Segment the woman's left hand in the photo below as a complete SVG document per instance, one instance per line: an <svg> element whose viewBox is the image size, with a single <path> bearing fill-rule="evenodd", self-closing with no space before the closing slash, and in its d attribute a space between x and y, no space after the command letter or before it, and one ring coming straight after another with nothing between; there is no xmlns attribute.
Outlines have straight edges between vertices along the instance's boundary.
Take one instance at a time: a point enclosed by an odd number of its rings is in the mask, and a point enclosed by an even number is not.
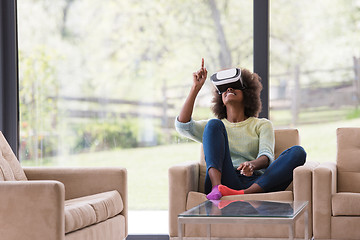
<svg viewBox="0 0 360 240"><path fill-rule="evenodd" d="M246 176L252 176L254 171L254 167L252 163L250 162L243 162L245 163L241 163L237 169L238 171L239 169L240 173Z"/></svg>

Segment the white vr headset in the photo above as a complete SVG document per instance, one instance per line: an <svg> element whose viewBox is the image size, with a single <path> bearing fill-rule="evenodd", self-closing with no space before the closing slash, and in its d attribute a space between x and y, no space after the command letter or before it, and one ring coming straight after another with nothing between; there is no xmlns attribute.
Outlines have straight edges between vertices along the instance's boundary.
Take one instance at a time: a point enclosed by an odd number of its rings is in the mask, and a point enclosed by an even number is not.
<svg viewBox="0 0 360 240"><path fill-rule="evenodd" d="M226 92L228 88L238 89L242 90L246 88L242 80L241 75L241 69L237 68L233 68L231 69L223 70L213 74L210 78L212 82L217 90L219 94Z"/></svg>

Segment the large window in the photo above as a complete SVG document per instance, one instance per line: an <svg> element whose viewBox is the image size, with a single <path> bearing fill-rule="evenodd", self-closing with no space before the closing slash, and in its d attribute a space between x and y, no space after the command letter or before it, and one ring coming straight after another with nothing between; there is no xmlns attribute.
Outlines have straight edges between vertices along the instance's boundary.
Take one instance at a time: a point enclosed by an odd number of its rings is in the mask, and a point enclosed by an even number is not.
<svg viewBox="0 0 360 240"><path fill-rule="evenodd" d="M191 85L193 72L199 69L202 56L209 73L228 67L237 66L253 69L253 0L214 1L146 0L129 1L107 0L28 0L18 2L20 121L20 158L23 165L40 166L122 166L128 168L130 218L133 210L168 210L168 185L167 172L169 167L177 163L187 161L198 161L199 145L178 136L173 127L175 117L179 112ZM213 117L210 109L212 85L208 81L198 97L194 119Z"/></svg>
<svg viewBox="0 0 360 240"><path fill-rule="evenodd" d="M360 39L358 35L360 28L360 0L334 0L330 1L322 0L271 0L270 37L270 117L277 128L288 127L295 127L300 130L301 142L308 154L308 160L323 161L335 161L336 155L336 127L360 126L360 113L359 109L360 99L360 74Z"/></svg>
<svg viewBox="0 0 360 240"><path fill-rule="evenodd" d="M167 210L167 170L169 166L183 161L198 160L199 146L178 136L173 129L173 121L181 106L191 83L191 73L199 68L201 56L205 58L205 64L210 72L230 66L253 68L252 0L208 0L202 1L156 0L119 1L111 0L29 0L18 1L20 124L20 159L23 165L40 166L123 166L129 170L129 198L130 210ZM320 0L272 0L270 6L270 117L276 128L296 127L300 130L301 142L308 153L308 160L325 161L334 161L336 155L335 128L347 126L360 126L359 100L360 54L358 33L360 24L360 0ZM209 108L211 86L208 82L198 98L194 119L213 117ZM145 194L148 201L143 202Z"/></svg>

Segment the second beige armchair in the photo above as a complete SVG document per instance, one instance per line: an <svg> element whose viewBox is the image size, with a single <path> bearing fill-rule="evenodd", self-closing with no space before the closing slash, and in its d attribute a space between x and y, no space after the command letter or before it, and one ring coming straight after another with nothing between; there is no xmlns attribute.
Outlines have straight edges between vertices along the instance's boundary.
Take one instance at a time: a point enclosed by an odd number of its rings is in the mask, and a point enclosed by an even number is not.
<svg viewBox="0 0 360 240"><path fill-rule="evenodd" d="M180 165L174 166L169 169L169 233L171 238L177 237L178 233L177 222L177 215L207 200L204 191L204 184L206 169L202 148L200 162L192 162ZM308 162L304 165L295 169L293 182L286 191L258 194L251 194L223 197L222 199L262 200L285 201L301 200L309 202L309 216L312 215L312 169L318 165L314 162ZM212 226L211 236L217 237L234 238L288 238L288 227L279 225L231 225ZM295 129L285 129L283 130L275 130L275 157L277 158L283 151L292 146L299 145L299 132ZM206 236L206 226L196 225L185 225L185 237L202 237ZM295 237L304 238L304 220L303 217L297 222L295 229ZM310 237L312 233L312 221L310 217Z"/></svg>
<svg viewBox="0 0 360 240"><path fill-rule="evenodd" d="M336 162L330 162L319 165L314 171L313 183L314 211L313 215L314 225L314 239L360 239L360 128L339 128L337 131L337 157Z"/></svg>

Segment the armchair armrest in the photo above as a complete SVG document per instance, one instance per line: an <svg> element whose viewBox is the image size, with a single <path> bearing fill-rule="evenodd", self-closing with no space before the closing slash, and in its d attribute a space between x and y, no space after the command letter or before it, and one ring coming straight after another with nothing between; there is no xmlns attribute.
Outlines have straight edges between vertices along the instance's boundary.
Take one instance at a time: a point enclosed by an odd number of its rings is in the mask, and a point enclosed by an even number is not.
<svg viewBox="0 0 360 240"><path fill-rule="evenodd" d="M318 162L312 161L308 161L302 166L295 168L294 173L293 184L293 188L294 200L297 201L308 201L308 205L309 227L309 233L312 234L312 179L312 175L313 171L319 164ZM299 220L301 221L297 221L296 226L297 224L297 229L304 229L304 219Z"/></svg>
<svg viewBox="0 0 360 240"><path fill-rule="evenodd" d="M90 195L113 190L117 190L121 195L124 206L124 210L120 213L125 216L126 226L126 233L127 235L128 207L127 180L127 169L120 167L98 167L94 168L86 167L73 167L69 168L61 167L24 167L25 174L29 180L56 180L62 182L65 186L65 198L66 200Z"/></svg>
<svg viewBox="0 0 360 240"><path fill-rule="evenodd" d="M1 192L0 197L0 236L9 239L29 239L46 240L50 239L59 240L64 240L65 233L64 206L65 191L63 184L57 181L6 181L0 183L0 188Z"/></svg>
<svg viewBox="0 0 360 240"><path fill-rule="evenodd" d="M332 209L331 204L332 194L336 192L337 170L335 162L326 162L328 163L323 163L314 169L313 176L313 207L314 211L313 215L314 227L314 237L322 239L329 239L331 236L331 213Z"/></svg>
<svg viewBox="0 0 360 240"><path fill-rule="evenodd" d="M309 201L310 206L311 205L312 199L312 175L313 171L319 164L318 162L310 161L305 163L305 165L295 168L294 173L293 185L294 193L294 200L303 201Z"/></svg>
<svg viewBox="0 0 360 240"><path fill-rule="evenodd" d="M168 172L169 178L169 231L170 237L177 236L178 232L177 223L177 217L180 213L185 211L186 209L187 196L190 191L198 191L199 177L199 162L190 162L170 167Z"/></svg>

